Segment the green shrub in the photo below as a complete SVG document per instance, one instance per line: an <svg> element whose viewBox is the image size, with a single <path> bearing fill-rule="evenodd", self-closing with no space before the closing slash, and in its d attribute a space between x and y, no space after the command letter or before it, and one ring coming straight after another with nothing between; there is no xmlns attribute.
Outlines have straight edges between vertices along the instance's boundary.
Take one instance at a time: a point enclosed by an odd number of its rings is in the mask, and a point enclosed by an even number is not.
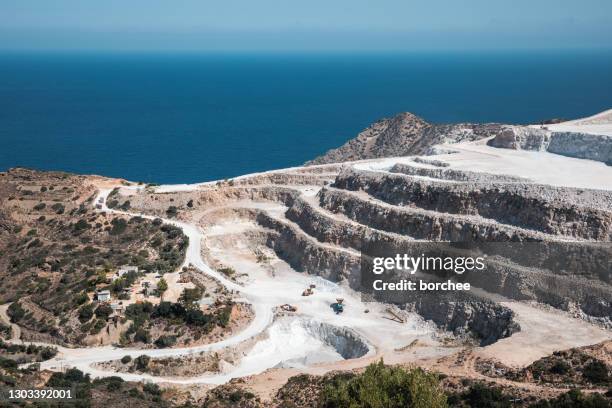
<svg viewBox="0 0 612 408"><path fill-rule="evenodd" d="M153 383L145 383L143 387L143 391L152 395L161 395L161 390L159 386L157 384Z"/></svg>
<svg viewBox="0 0 612 408"><path fill-rule="evenodd" d="M113 312L113 310L110 305L106 304L107 303L102 303L96 308L95 313L96 317L100 318L101 319L108 319L108 318Z"/></svg>
<svg viewBox="0 0 612 408"><path fill-rule="evenodd" d="M46 208L46 204L42 202L37 204L33 207L34 210L39 211L40 211Z"/></svg>
<svg viewBox="0 0 612 408"><path fill-rule="evenodd" d="M139 390L135 388L131 388L128 392L128 395L133 398L144 399L144 394L142 394Z"/></svg>
<svg viewBox="0 0 612 408"><path fill-rule="evenodd" d="M102 382L106 383L106 389L110 391L118 391L122 388L124 381L123 379L117 376L113 376L102 379Z"/></svg>
<svg viewBox="0 0 612 408"><path fill-rule="evenodd" d="M178 299L179 303L183 305L187 309L196 309L194 308L200 309L197 303L202 297L202 290L197 287L193 288L185 288Z"/></svg>
<svg viewBox="0 0 612 408"><path fill-rule="evenodd" d="M74 299L74 303L77 305L81 305L90 300L89 299L89 298L85 292L82 292L77 295L76 295Z"/></svg>
<svg viewBox="0 0 612 408"><path fill-rule="evenodd" d="M80 308L79 310L79 314L78 314L80 322L83 323L87 322L92 318L94 314L93 309L93 304L89 303Z"/></svg>
<svg viewBox="0 0 612 408"><path fill-rule="evenodd" d="M340 376L325 386L322 395L321 405L326 408L363 407L379 407L392 408L425 407L429 408L446 407L446 397L439 385L437 377L418 368L408 370L398 367L386 367L382 360L377 363L370 364L362 374L351 376Z"/></svg>
<svg viewBox="0 0 612 408"><path fill-rule="evenodd" d="M150 357L146 355L140 355L142 356L138 356L135 360L135 365L136 369L141 370L141 371L146 370L148 366L150 361Z"/></svg>
<svg viewBox="0 0 612 408"><path fill-rule="evenodd" d="M116 218L111 221L112 228L109 232L110 235L119 235L124 233L127 228L127 222L125 219L121 218Z"/></svg>
<svg viewBox="0 0 612 408"><path fill-rule="evenodd" d="M164 348L173 346L176 342L176 336L166 335L162 336L161 336L155 341L155 345L160 348Z"/></svg>
<svg viewBox="0 0 612 408"><path fill-rule="evenodd" d="M594 360L585 366L583 370L583 377L587 380L593 384L606 384L610 381L607 365L602 361L598 360Z"/></svg>
<svg viewBox="0 0 612 408"><path fill-rule="evenodd" d="M65 209L65 207L63 204L59 203L56 203L52 205L51 208L55 213L59 215L64 213Z"/></svg>
<svg viewBox="0 0 612 408"><path fill-rule="evenodd" d="M149 320L154 309L154 306L149 302L144 302L138 303L131 304L126 307L125 314L127 318L133 321L136 327L140 327L145 321Z"/></svg>
<svg viewBox="0 0 612 408"><path fill-rule="evenodd" d="M73 226L73 232L76 234L83 232L85 230L90 228L91 226L83 219L79 219Z"/></svg>
<svg viewBox="0 0 612 408"><path fill-rule="evenodd" d="M489 387L481 383L476 383L470 387L468 391L464 395L464 400L468 402L469 406L474 407L482 407L499 408L512 407L508 397L503 394L499 388Z"/></svg>
<svg viewBox="0 0 612 408"><path fill-rule="evenodd" d="M14 360L1 357L0 358L0 367L7 369L13 369L17 368L18 365L16 361Z"/></svg>
<svg viewBox="0 0 612 408"><path fill-rule="evenodd" d="M561 375L568 373L571 368L571 366L566 362L562 360L556 360L552 365L550 368L550 373Z"/></svg>
<svg viewBox="0 0 612 408"><path fill-rule="evenodd" d="M150 343L151 339L151 335L150 335L149 331L146 330L142 328L138 328L135 333L134 338L134 342Z"/></svg>
<svg viewBox="0 0 612 408"><path fill-rule="evenodd" d="M612 405L605 397L598 393L583 394L580 390L574 389L553 399L549 400L543 400L529 406L531 408L610 408Z"/></svg>
<svg viewBox="0 0 612 408"><path fill-rule="evenodd" d="M44 347L41 352L41 357L43 361L48 360L54 357L58 352L56 348L52 347Z"/></svg>
<svg viewBox="0 0 612 408"><path fill-rule="evenodd" d="M17 383L17 379L11 376L5 375L0 375L0 382L1 382L10 387L14 387Z"/></svg>
<svg viewBox="0 0 612 408"><path fill-rule="evenodd" d="M47 387L65 388L69 388L76 384L90 384L90 377L79 370L75 368L70 368L64 373L58 372L54 372L49 379L46 384Z"/></svg>
<svg viewBox="0 0 612 408"><path fill-rule="evenodd" d="M25 315L25 311L18 302L13 302L9 307L7 311L8 314L11 320L11 322L15 323L20 321L24 316Z"/></svg>
<svg viewBox="0 0 612 408"><path fill-rule="evenodd" d="M90 331L90 334L98 334L106 325L106 321L103 319L96 319L94 324Z"/></svg>
<svg viewBox="0 0 612 408"><path fill-rule="evenodd" d="M121 358L121 363L123 364L127 364L131 362L132 360L131 356L127 355Z"/></svg>
<svg viewBox="0 0 612 408"><path fill-rule="evenodd" d="M178 212L178 210L176 206L169 206L167 210L166 209L166 213L169 218L173 218L177 216Z"/></svg>

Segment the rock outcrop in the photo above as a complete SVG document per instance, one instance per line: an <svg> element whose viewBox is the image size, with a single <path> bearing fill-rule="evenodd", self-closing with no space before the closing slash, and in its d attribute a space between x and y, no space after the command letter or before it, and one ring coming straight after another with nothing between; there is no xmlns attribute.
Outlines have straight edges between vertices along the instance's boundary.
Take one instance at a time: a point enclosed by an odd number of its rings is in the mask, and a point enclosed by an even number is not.
<svg viewBox="0 0 612 408"><path fill-rule="evenodd" d="M321 156L307 163L307 165L331 163L386 157L392 157L426 153L429 148L436 144L474 140L477 140L495 135L500 131L501 126L497 124L466 124L434 125L413 114L406 112L394 117L378 121L364 130L356 137L337 149L333 149Z"/></svg>
<svg viewBox="0 0 612 408"><path fill-rule="evenodd" d="M550 131L544 128L536 128L517 126L505 126L501 132L488 142L491 147L504 148L519 150L546 151L565 156L598 161L612 165L612 136L575 132L566 132Z"/></svg>
<svg viewBox="0 0 612 408"><path fill-rule="evenodd" d="M488 144L493 147L500 148L519 149L541 151L546 151L550 142L551 135L550 132L544 129L526 127L524 126L504 126L501 131L494 138L490 140Z"/></svg>
<svg viewBox="0 0 612 408"><path fill-rule="evenodd" d="M606 163L608 165L612 165L612 137L604 135L597 135L584 133L568 132L553 132L550 143L547 150L550 152L566 156L599 161Z"/></svg>

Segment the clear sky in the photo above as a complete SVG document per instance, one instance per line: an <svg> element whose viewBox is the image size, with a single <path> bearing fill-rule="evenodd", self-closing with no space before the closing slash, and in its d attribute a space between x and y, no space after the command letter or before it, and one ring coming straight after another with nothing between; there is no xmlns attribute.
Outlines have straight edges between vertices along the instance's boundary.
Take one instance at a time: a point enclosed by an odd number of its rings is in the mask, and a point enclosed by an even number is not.
<svg viewBox="0 0 612 408"><path fill-rule="evenodd" d="M612 0L214 0L0 0L0 49L21 50L123 50L228 51L335 51L461 49L556 48L612 48Z"/></svg>

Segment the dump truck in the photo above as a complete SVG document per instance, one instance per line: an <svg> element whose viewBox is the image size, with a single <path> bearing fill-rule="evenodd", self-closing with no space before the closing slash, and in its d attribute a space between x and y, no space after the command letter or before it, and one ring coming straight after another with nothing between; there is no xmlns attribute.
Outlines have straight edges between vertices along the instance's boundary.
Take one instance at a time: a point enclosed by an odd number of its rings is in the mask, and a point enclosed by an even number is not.
<svg viewBox="0 0 612 408"><path fill-rule="evenodd" d="M336 314L338 314L342 313L344 309L343 302L344 299L340 298L337 298L335 303L332 303L330 306Z"/></svg>
<svg viewBox="0 0 612 408"><path fill-rule="evenodd" d="M331 306L335 313L338 314L342 313L344 308L343 309L343 305L338 303L333 303Z"/></svg>

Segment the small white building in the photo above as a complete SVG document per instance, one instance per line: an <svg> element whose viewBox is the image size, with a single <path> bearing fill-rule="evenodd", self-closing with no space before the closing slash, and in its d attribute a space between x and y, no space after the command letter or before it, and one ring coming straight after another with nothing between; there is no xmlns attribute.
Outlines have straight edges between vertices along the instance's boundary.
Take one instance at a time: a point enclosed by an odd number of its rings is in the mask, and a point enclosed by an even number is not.
<svg viewBox="0 0 612 408"><path fill-rule="evenodd" d="M137 273L139 270L140 269L136 266L124 265L118 269L117 275L122 276L129 272L133 272Z"/></svg>
<svg viewBox="0 0 612 408"><path fill-rule="evenodd" d="M158 294L158 292L156 288L150 285L146 285L143 290L143 295L144 293L145 297L152 296L157 296Z"/></svg>
<svg viewBox="0 0 612 408"><path fill-rule="evenodd" d="M124 308L121 302L115 302L110 304L111 308L116 315L119 315L123 313Z"/></svg>
<svg viewBox="0 0 612 408"><path fill-rule="evenodd" d="M96 300L99 302L105 302L110 301L111 297L110 291L108 290L101 290L96 293Z"/></svg>

